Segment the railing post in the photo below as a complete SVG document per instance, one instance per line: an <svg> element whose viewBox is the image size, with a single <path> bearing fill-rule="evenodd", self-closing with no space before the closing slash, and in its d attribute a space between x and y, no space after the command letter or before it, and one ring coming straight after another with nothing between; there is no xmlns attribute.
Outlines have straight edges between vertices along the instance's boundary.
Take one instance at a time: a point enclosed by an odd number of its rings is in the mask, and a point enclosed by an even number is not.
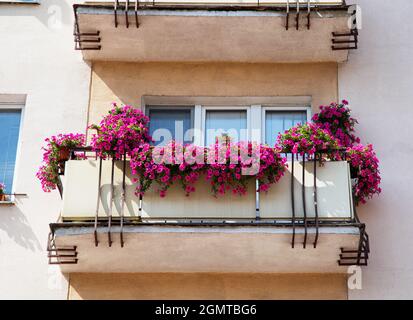
<svg viewBox="0 0 413 320"><path fill-rule="evenodd" d="M121 207L120 226L120 239L121 247L125 246L124 245L123 232L124 214L124 210L126 197L126 147L125 150L123 158L123 171L122 190L122 200Z"/></svg>
<svg viewBox="0 0 413 320"><path fill-rule="evenodd" d="M94 226L94 235L95 245L97 248L99 241L98 243L98 238L97 231L98 223L99 207L101 199L101 187L102 167L102 158L99 158L99 168L98 187L98 194L96 208Z"/></svg>
<svg viewBox="0 0 413 320"><path fill-rule="evenodd" d="M317 189L317 153L314 153L314 170L313 174L314 180L313 184L314 186L314 201L315 217L316 233L314 243L314 248L316 248L318 240L319 234L319 225L318 208ZM320 154L320 157L322 157L322 154Z"/></svg>
<svg viewBox="0 0 413 320"><path fill-rule="evenodd" d="M291 195L292 215L292 229L293 227L292 234L292 248L296 247L295 246L295 222L296 218L295 213L295 195L294 182L295 176L294 178L294 173L295 167L294 169L295 164L294 159L295 154L290 154L292 155L292 159L291 178Z"/></svg>
<svg viewBox="0 0 413 320"><path fill-rule="evenodd" d="M114 169L115 163L115 159L114 155L112 159L111 170L111 188L110 205L109 209L108 226L108 242L110 248L112 244L111 232L112 216L113 212L114 192Z"/></svg>
<svg viewBox="0 0 413 320"><path fill-rule="evenodd" d="M305 175L306 157L306 153L304 153L302 159L302 191L303 205L304 225L304 235L303 248L306 248L307 238L308 231L307 228L307 217L306 206L306 202L305 195L306 197L305 182Z"/></svg>
<svg viewBox="0 0 413 320"><path fill-rule="evenodd" d="M255 182L256 188L256 211L255 215L256 220L260 220L260 188L259 190L260 186L258 179L257 178Z"/></svg>

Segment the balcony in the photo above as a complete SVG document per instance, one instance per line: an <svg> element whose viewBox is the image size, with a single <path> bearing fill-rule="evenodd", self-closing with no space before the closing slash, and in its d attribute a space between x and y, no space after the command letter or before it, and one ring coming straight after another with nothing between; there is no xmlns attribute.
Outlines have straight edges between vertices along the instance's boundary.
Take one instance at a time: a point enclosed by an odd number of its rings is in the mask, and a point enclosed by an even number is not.
<svg viewBox="0 0 413 320"><path fill-rule="evenodd" d="M358 32L356 26L356 12L341 1L304 1L263 1L259 3L251 1L230 1L225 4L210 3L196 4L170 2L166 1L150 2L109 1L105 4L74 4L75 28L75 48L82 51L84 59L89 61L110 60L114 61L151 62L165 61L172 62L236 62L259 63L280 63L343 62L347 60L350 51L358 47Z"/></svg>
<svg viewBox="0 0 413 320"><path fill-rule="evenodd" d="M255 192L255 181L251 180L248 194L243 197L236 195L213 196L203 178L198 181L195 192L188 197L178 186L173 185L165 198L160 198L154 186L141 197L134 196L135 188L127 158L115 161L98 159L88 148L72 150L84 152L87 160L70 160L62 164L61 191L63 202L60 221L51 225L51 232L48 245L50 264L60 264L64 272L281 272L313 273L328 272L339 273L346 272L346 265L366 265L369 251L368 237L363 224L359 222L352 199L349 165L344 161L328 161L322 164L309 158L305 155L298 158L288 155L288 169L283 178L266 193Z"/></svg>

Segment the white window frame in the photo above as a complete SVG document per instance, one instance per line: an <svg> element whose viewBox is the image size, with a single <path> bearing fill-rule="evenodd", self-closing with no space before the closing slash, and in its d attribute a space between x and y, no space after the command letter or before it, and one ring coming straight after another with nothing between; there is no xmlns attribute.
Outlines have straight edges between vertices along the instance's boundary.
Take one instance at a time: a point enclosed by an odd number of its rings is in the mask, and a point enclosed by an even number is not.
<svg viewBox="0 0 413 320"><path fill-rule="evenodd" d="M267 111L306 111L307 117L307 121L310 121L312 117L312 100L311 96L304 96L250 97L207 97L163 96L142 96L142 108L145 113L148 107L156 106L174 109L174 106L178 107L193 107L194 144L200 146L205 146L206 110L247 110L247 120L248 140L260 143L265 141L265 134L266 130L265 126L266 114ZM260 134L256 135L254 131L258 129Z"/></svg>
<svg viewBox="0 0 413 320"><path fill-rule="evenodd" d="M273 112L276 111L306 111L307 122L311 121L312 115L312 109L310 105L306 106L298 105L292 105L288 106L284 105L264 105L266 106L261 106L261 129L262 131L261 136L261 140L264 144L265 140L266 134L266 115L267 111Z"/></svg>
<svg viewBox="0 0 413 320"><path fill-rule="evenodd" d="M18 171L20 161L22 138L23 124L25 109L25 103L26 97L22 95L3 95L7 98L3 98L0 94L0 110L20 110L20 120L19 135L17 143L15 163L13 177L13 181L12 185L10 189L12 194L16 193L16 184L18 177L19 172ZM9 201L1 202L4 203L15 203L15 197L11 196ZM10 101L8 96L11 96Z"/></svg>
<svg viewBox="0 0 413 320"><path fill-rule="evenodd" d="M174 110L189 110L190 112L190 119L192 127L195 128L195 106L193 105L151 105L153 104L144 106L144 110L143 111L145 115L149 117L150 111L151 110L169 110L167 109ZM192 143L195 143L195 133L194 135ZM185 131L184 134L185 136Z"/></svg>
<svg viewBox="0 0 413 320"><path fill-rule="evenodd" d="M247 115L247 139L250 140L251 138L251 110L250 106L230 106L224 105L226 106L202 106L201 128L201 144L199 144L203 146L205 145L206 137L206 115L207 111L213 110L222 111L246 111Z"/></svg>

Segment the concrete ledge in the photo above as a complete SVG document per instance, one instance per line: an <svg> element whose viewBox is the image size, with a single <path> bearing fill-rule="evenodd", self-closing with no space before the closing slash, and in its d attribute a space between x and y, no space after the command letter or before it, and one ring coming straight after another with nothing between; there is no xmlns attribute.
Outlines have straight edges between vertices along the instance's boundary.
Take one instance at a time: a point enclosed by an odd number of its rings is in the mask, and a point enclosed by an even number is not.
<svg viewBox="0 0 413 320"><path fill-rule="evenodd" d="M107 228L98 228L98 247L95 246L92 227L57 228L55 232L56 247L76 246L78 260L77 264L61 266L63 272L92 272L96 273L121 272L178 272L264 272L287 273L345 273L348 269L337 264L341 247L357 249L359 238L359 230L355 227L320 228L320 233L317 248L312 248L315 235L313 227L308 230L307 249L303 248L303 230L297 228L295 249L291 247L292 228L264 227L197 227L163 226L125 226L123 235L125 243L123 249L120 245L119 227L111 228L112 247L108 245Z"/></svg>

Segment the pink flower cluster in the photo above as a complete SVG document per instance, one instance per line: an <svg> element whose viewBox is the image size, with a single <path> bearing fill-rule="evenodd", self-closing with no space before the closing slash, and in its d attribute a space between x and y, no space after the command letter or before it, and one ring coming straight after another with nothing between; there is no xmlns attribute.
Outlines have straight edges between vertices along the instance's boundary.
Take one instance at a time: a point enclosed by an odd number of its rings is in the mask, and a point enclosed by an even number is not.
<svg viewBox="0 0 413 320"><path fill-rule="evenodd" d="M5 193L6 185L4 183L0 182L0 195L4 194Z"/></svg>
<svg viewBox="0 0 413 320"><path fill-rule="evenodd" d="M247 190L248 180L257 178L260 184L260 191L267 191L272 183L276 183L284 174L286 160L272 148L262 145L244 142L233 144L216 144L207 148L190 145L185 146L172 142L164 147L156 147L152 148L148 143L135 148L131 155L131 166L133 174L137 175L139 184L136 191L138 195L144 194L155 180L158 185L160 196L165 196L168 188L176 181L180 182L187 195L195 191L195 185L201 176L205 176L206 181L210 183L214 195L224 195L228 190L235 194L244 195Z"/></svg>
<svg viewBox="0 0 413 320"><path fill-rule="evenodd" d="M290 129L285 131L285 133L279 135L277 139L277 144L276 148L278 148L280 152L284 152L305 155L303 154L313 155L317 152L326 151L339 148L339 142L330 132L319 125L314 123L307 123L305 124L300 124Z"/></svg>
<svg viewBox="0 0 413 320"><path fill-rule="evenodd" d="M280 153L306 154L310 157L316 153L329 154L325 159L341 160L338 154L330 151L343 147L347 147L345 159L349 161L352 175L358 179L353 191L357 202L363 203L374 195L380 193L380 176L377 157L371 145L365 146L359 144L360 140L354 134L354 126L357 122L350 114L347 101L343 100L341 104L333 103L328 106L320 106L320 112L313 116L314 123L300 124L279 135L275 148L259 144L248 142L232 143L228 140L206 148L172 142L163 147L154 147L150 145L152 141L148 130L149 119L140 111L129 106L119 107L114 103L108 115L103 118L99 125L91 125L98 132L92 136L91 146L101 158L121 159L125 155L129 157L131 169L138 183L136 194L143 195L156 181L161 196L165 196L168 189L174 182L179 181L187 195L195 191L196 182L203 176L210 183L213 195L221 195L229 192L240 195L245 195L250 180L258 180L260 193L266 191L283 176L286 168L286 160ZM43 190L47 192L57 187L59 170L59 152L63 147L71 148L85 146L85 136L80 134L63 134L45 140L48 145L44 148L43 163L37 174L41 182Z"/></svg>
<svg viewBox="0 0 413 320"><path fill-rule="evenodd" d="M103 158L111 157L117 159L121 159L124 155L129 153L143 143L151 142L152 140L149 134L148 124L150 119L140 111L130 106L117 107L116 103L113 103L113 109L110 110L108 115L103 118L99 125L93 125L89 127L97 130L97 133L92 136L91 144L94 151L96 151L99 156Z"/></svg>
<svg viewBox="0 0 413 320"><path fill-rule="evenodd" d="M343 100L341 104L332 103L328 106L320 106L320 112L314 115L312 119L314 123L310 123L303 125L298 125L278 136L276 148L283 152L290 152L294 154L308 154L310 156L316 152L322 153L326 151L330 151L327 157L323 154L323 160L348 160L352 176L357 181L353 187L356 203L364 203L374 195L381 193L380 182L379 162L371 144L366 146L360 144L360 140L354 133L354 126L358 123L357 120L351 117L351 111L347 106L349 101ZM347 148L344 157L338 152L330 152L341 147Z"/></svg>
<svg viewBox="0 0 413 320"><path fill-rule="evenodd" d="M348 147L346 152L347 160L350 163L351 173L353 177L357 177L357 182L354 186L353 190L356 203L366 203L366 200L371 198L375 194L380 194L381 192L380 184L381 180L379 168L379 161L375 153L371 144L366 146L359 144L351 147Z"/></svg>
<svg viewBox="0 0 413 320"><path fill-rule="evenodd" d="M238 143L216 144L207 150L208 154L214 156L214 161L212 161L206 171L206 178L210 183L214 194L224 195L228 190L234 194L243 195L247 192L247 186L251 178L259 180L259 191L265 192L269 190L270 185L277 182L284 174L286 166L286 160L273 148L260 144L248 142L240 142Z"/></svg>
<svg viewBox="0 0 413 320"><path fill-rule="evenodd" d="M327 106L320 106L320 112L315 114L312 118L313 122L320 125L320 127L326 130L338 140L341 146L346 147L352 146L355 143L360 143L360 139L354 135L354 126L358 123L357 120L351 117L351 110L347 106L349 101L343 100L341 104L336 103L334 102Z"/></svg>
<svg viewBox="0 0 413 320"><path fill-rule="evenodd" d="M181 145L172 141L167 146L161 147L153 147L147 143L140 145L131 152L130 166L133 174L137 176L136 181L138 184L136 191L136 195L143 195L151 186L154 181L157 183L161 197L165 197L167 189L176 181L180 181L186 193L188 194L195 191L194 185L200 176L200 170L204 167L203 156L204 149L200 147L196 147L192 145L185 148ZM188 152L197 153L197 162L186 161L189 157L183 155L188 155Z"/></svg>
<svg viewBox="0 0 413 320"><path fill-rule="evenodd" d="M85 145L85 134L76 134L70 133L68 134L60 134L56 136L52 136L51 138L46 138L45 141L47 143L46 147L41 148L44 150L43 157L43 163L36 174L41 183L43 191L48 192L55 189L57 185L58 181L59 165L60 164L59 157L59 153L62 148L69 148L81 147Z"/></svg>

